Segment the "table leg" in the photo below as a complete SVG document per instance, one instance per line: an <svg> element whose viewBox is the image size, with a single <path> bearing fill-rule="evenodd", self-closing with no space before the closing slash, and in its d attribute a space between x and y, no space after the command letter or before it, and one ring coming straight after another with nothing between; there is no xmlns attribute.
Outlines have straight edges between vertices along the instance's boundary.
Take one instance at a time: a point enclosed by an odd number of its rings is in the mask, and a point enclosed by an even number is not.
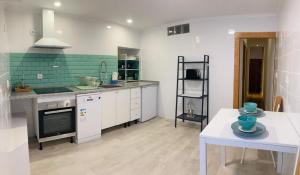
<svg viewBox="0 0 300 175"><path fill-rule="evenodd" d="M207 146L205 140L205 139L200 137L200 175L207 175Z"/></svg>
<svg viewBox="0 0 300 175"><path fill-rule="evenodd" d="M220 154L221 152L220 156L220 160L221 166L225 167L226 165L226 146L221 146L220 149Z"/></svg>
<svg viewBox="0 0 300 175"><path fill-rule="evenodd" d="M277 152L277 172L278 174L282 174L282 171L283 167L282 169L283 163L283 153L281 152Z"/></svg>

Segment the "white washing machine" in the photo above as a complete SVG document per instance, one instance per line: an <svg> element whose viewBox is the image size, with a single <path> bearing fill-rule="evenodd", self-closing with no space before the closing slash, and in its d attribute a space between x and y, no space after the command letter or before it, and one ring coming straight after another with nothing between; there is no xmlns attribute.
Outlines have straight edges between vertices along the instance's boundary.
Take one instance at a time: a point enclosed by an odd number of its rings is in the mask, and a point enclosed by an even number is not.
<svg viewBox="0 0 300 175"><path fill-rule="evenodd" d="M101 137L101 94L97 93L94 93L90 94L85 94L77 95L76 101L77 105L76 121L77 131L76 142L79 143L77 144L86 142L97 139Z"/></svg>

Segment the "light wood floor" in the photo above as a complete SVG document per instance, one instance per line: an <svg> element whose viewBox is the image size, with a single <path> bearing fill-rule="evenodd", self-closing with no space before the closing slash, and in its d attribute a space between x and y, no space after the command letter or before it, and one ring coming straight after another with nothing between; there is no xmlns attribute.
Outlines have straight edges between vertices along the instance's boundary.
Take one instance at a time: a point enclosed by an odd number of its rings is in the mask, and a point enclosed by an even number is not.
<svg viewBox="0 0 300 175"><path fill-rule="evenodd" d="M78 145L69 143L68 140L63 140L46 143L43 151L39 151L36 144L31 144L30 149L31 169L32 175L198 175L199 169L199 141L198 137L199 133L199 126L189 123L185 123L179 122L179 126L175 129L174 122L166 119L156 118L148 122L137 124L127 128L119 128L104 132L101 139L93 142ZM247 151L245 163L242 165L239 164L241 153L241 149L227 148L227 167L219 167L219 147L210 145L208 148L208 172L212 175L271 175L276 174L272 164L269 152L250 150Z"/></svg>

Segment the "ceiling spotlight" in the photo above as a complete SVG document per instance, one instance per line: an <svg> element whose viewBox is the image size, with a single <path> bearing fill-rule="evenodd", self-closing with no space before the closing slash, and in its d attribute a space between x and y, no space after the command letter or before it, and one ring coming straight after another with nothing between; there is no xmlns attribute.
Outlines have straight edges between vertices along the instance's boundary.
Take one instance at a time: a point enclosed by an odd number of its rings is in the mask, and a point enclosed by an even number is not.
<svg viewBox="0 0 300 175"><path fill-rule="evenodd" d="M108 29L109 29L113 28L109 25L105 27Z"/></svg>
<svg viewBox="0 0 300 175"><path fill-rule="evenodd" d="M129 24L133 23L133 20L132 19L128 19L125 21Z"/></svg>
<svg viewBox="0 0 300 175"><path fill-rule="evenodd" d="M57 1L55 2L54 3L55 8L56 7L60 7L61 6L61 2Z"/></svg>

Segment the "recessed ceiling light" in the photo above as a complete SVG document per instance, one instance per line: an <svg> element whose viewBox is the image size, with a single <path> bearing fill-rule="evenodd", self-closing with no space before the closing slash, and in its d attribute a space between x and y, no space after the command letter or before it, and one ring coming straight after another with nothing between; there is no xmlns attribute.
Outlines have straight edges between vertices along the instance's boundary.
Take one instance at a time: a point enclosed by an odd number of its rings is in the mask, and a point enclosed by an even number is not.
<svg viewBox="0 0 300 175"><path fill-rule="evenodd" d="M59 7L61 6L61 2L60 1L56 1L55 3L54 1L54 6Z"/></svg>
<svg viewBox="0 0 300 175"><path fill-rule="evenodd" d="M105 27L108 29L109 29L113 28L109 25Z"/></svg>
<svg viewBox="0 0 300 175"><path fill-rule="evenodd" d="M129 24L133 23L133 20L132 19L128 19L125 21Z"/></svg>

